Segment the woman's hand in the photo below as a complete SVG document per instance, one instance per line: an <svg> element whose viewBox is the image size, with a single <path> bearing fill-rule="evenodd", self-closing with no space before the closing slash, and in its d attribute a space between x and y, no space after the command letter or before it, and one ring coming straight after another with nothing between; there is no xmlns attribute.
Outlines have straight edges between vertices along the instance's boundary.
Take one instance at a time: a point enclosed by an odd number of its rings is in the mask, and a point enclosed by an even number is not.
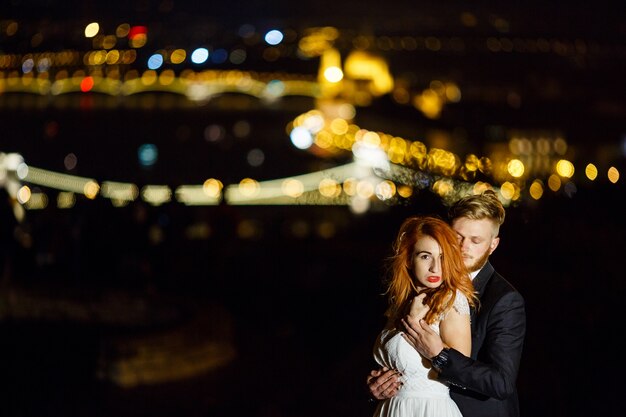
<svg viewBox="0 0 626 417"><path fill-rule="evenodd" d="M410 308L408 315L412 318L412 320L418 321L424 318L427 313L429 309L429 306L423 304L426 294L423 293L414 297L411 303Z"/></svg>

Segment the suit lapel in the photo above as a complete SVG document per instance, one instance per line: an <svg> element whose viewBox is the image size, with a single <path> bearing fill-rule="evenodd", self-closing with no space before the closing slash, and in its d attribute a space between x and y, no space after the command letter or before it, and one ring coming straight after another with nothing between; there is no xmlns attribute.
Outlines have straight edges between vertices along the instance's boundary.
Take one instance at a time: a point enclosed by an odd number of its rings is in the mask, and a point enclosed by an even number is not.
<svg viewBox="0 0 626 417"><path fill-rule="evenodd" d="M493 274L495 270L491 264L488 261L479 272L475 278L474 277L473 284L475 289L478 293L478 297L482 299L486 286L486 285L490 278Z"/></svg>
<svg viewBox="0 0 626 417"><path fill-rule="evenodd" d="M481 301L486 288L486 286L490 278L493 274L495 270L491 264L487 262L472 281L475 290L477 291L479 300ZM476 312L475 307L471 307L471 317L473 325L475 321L473 319Z"/></svg>

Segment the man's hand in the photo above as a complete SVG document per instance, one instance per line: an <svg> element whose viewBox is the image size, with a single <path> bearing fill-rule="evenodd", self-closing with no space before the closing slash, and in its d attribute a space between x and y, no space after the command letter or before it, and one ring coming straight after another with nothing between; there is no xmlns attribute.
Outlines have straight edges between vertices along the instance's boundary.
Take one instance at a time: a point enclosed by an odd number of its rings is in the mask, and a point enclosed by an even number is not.
<svg viewBox="0 0 626 417"><path fill-rule="evenodd" d="M401 320L406 330L405 331L402 336L423 356L428 359L432 358L441 352L441 351L445 346L440 336L422 319L417 319L411 316L407 316Z"/></svg>
<svg viewBox="0 0 626 417"><path fill-rule="evenodd" d="M367 378L367 383L369 391L372 397L380 400L384 400L395 396L402 384L400 380L400 375L398 371L384 367L378 370L372 370Z"/></svg>

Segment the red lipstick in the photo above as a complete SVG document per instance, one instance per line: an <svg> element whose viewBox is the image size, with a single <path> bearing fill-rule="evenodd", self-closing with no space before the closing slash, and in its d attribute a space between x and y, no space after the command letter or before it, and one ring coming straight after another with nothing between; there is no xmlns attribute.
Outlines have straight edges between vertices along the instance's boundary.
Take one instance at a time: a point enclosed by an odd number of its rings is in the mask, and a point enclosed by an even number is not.
<svg viewBox="0 0 626 417"><path fill-rule="evenodd" d="M429 276L428 278L427 276L427 281L431 283L435 283L438 282L441 278L438 276Z"/></svg>

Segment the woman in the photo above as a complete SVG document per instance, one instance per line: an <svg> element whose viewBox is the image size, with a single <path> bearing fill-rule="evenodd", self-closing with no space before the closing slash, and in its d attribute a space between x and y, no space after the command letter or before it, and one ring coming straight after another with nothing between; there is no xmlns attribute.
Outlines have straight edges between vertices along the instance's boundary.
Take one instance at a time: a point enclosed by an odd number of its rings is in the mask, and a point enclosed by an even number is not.
<svg viewBox="0 0 626 417"><path fill-rule="evenodd" d="M403 385L394 397L380 402L375 412L375 417L460 417L461 413L449 394L448 386L437 380L435 371L427 358L423 358L403 337L401 319L408 314L422 316L432 329L440 334L445 344L469 356L471 351L470 306L475 306L477 301L470 278L465 268L455 232L443 220L428 216L415 216L404 220L393 246L395 252L390 259L390 274L386 293L389 301L389 307L385 315L388 319L387 324L378 337L374 347L374 357L380 366L398 370L402 375Z"/></svg>

